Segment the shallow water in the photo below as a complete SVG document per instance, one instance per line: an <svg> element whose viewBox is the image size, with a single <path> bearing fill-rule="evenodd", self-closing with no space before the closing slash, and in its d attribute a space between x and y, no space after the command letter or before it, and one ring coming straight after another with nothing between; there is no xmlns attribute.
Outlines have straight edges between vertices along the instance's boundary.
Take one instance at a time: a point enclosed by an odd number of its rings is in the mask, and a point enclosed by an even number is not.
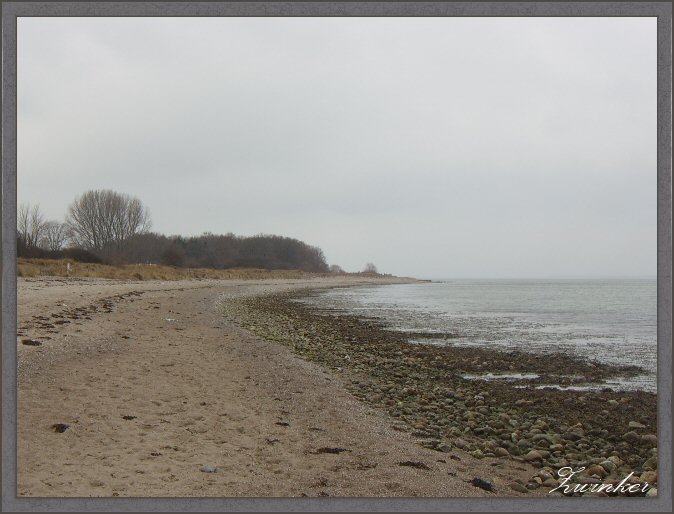
<svg viewBox="0 0 674 514"><path fill-rule="evenodd" d="M389 327L396 330L453 333L459 337L450 339L424 339L415 342L422 344L457 345L476 345L502 349L517 349L544 353L561 352L610 364L640 366L644 371L637 376L609 383L610 388L656 390L657 340L656 279L633 279L629 280L445 280L432 282L329 290L309 299L310 303L319 307L380 319Z"/></svg>

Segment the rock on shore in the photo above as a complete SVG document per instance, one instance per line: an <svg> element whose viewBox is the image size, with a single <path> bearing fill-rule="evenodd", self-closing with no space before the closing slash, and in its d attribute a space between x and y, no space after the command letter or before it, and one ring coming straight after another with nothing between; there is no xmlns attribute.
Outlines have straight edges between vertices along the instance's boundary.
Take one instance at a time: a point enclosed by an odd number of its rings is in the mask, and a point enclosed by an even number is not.
<svg viewBox="0 0 674 514"><path fill-rule="evenodd" d="M519 352L504 352L486 349L418 344L410 344L407 334L389 330L375 320L314 310L306 304L294 301L296 293L223 301L223 312L231 319L260 336L288 346L304 358L321 363L341 373L349 385L351 393L362 401L387 410L399 429L411 432L423 446L445 453L455 447L467 450L475 457L494 457L532 463L542 470L526 484L517 484L515 490L557 486L558 469L564 467L587 468L576 480L605 480L622 478L632 471L657 483L656 395L644 392L588 391L524 388L502 381L467 380L461 375L479 371L535 373L543 380L553 375L557 381L563 379L559 371L589 380L610 377L625 371L596 363L589 363L566 355L544 356Z"/></svg>

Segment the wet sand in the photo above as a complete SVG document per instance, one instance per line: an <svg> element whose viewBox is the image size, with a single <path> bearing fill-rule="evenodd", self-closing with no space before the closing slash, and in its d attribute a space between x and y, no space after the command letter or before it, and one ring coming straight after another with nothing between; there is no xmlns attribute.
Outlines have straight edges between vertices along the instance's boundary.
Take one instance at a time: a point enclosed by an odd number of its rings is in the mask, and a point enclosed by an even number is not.
<svg viewBox="0 0 674 514"><path fill-rule="evenodd" d="M401 432L387 412L355 399L340 373L299 357L282 344L266 341L222 316L222 299L307 288L355 285L355 278L301 280L136 282L95 279L18 279L18 303L18 495L42 497L137 496L189 497L416 496L491 496L547 495L542 489L519 494L509 486L514 482L526 483L537 470L529 464L500 458L477 459L459 449L443 452L420 446L411 433ZM476 477L491 483L496 492L490 492L471 483ZM60 424L69 426L61 433L53 427ZM387 279L361 279L382 284Z"/></svg>

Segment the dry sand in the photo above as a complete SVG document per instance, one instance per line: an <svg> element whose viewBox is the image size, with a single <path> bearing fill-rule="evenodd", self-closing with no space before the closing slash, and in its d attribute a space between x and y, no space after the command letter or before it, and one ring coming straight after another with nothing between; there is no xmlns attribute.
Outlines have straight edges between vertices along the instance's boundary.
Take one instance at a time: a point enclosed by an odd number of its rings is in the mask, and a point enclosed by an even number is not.
<svg viewBox="0 0 674 514"><path fill-rule="evenodd" d="M442 453L421 447L409 434L393 430L390 417L355 400L344 388L340 375L300 359L285 347L259 339L223 318L218 308L219 295L245 295L299 288L355 284L355 279L139 282L86 279L37 278L18 281L18 351L19 369L18 448L18 495L23 496L87 497L92 496L180 497L199 496L231 497L294 496L495 496L468 483L476 476L494 483L497 495L519 496L507 485L519 478L526 482L537 470L525 464L496 458L478 460L463 452ZM424 462L429 470L399 465L403 461ZM348 450L337 454L318 452L322 448L342 448ZM71 426L59 434L51 427L58 422ZM27 338L42 342L41 346L25 346L21 341ZM203 465L216 467L214 474L201 471Z"/></svg>

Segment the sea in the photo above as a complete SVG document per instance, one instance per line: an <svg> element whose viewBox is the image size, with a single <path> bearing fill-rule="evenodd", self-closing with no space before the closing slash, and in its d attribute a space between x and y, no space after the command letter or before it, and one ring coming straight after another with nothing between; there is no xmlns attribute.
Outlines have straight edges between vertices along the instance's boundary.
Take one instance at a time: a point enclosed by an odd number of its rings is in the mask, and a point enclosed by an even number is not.
<svg viewBox="0 0 674 514"><path fill-rule="evenodd" d="M379 319L388 328L401 331L457 334L458 338L411 340L411 344L481 346L504 350L515 349L546 354L563 353L608 364L635 365L643 369L637 375L579 387L587 389L609 387L619 390L639 390L657 392L657 283L655 279L534 280L440 279L407 284L331 289L304 300L321 309ZM515 374L507 377L489 376L465 378L494 379L519 377Z"/></svg>

